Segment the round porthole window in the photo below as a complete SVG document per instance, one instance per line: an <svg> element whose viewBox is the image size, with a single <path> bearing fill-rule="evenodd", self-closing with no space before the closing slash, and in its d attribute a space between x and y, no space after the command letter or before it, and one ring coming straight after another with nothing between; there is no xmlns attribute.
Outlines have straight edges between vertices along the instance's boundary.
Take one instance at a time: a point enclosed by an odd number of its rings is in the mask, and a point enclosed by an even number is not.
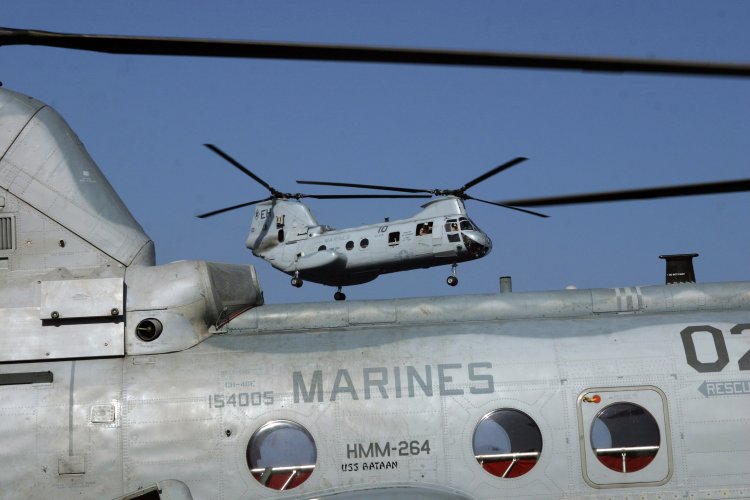
<svg viewBox="0 0 750 500"><path fill-rule="evenodd" d="M360 247L364 249L365 248L367 248L369 244L369 240L366 238L365 238L360 241Z"/></svg>
<svg viewBox="0 0 750 500"><path fill-rule="evenodd" d="M591 443L598 460L609 469L623 473L631 473L642 469L649 465L659 451L660 435L658 424L654 418L645 408L633 403L614 403L601 410L594 419L591 431Z"/></svg>
<svg viewBox="0 0 750 500"><path fill-rule="evenodd" d="M354 247L354 242L352 241L348 241L345 246L347 250L352 250Z"/></svg>
<svg viewBox="0 0 750 500"><path fill-rule="evenodd" d="M314 470L317 457L317 451L313 438L307 430L295 422L284 420L277 420L265 424L254 433L248 444L246 454L247 462L252 475L264 486L278 490L286 490L297 487L308 479Z"/></svg>
<svg viewBox="0 0 750 500"><path fill-rule="evenodd" d="M473 448L475 457L479 463L486 471L495 476L505 478L514 478L527 473L533 468L539 458L542 447L542 439L540 429L533 420L523 412L512 409L498 409L484 416L476 427L473 438Z"/></svg>

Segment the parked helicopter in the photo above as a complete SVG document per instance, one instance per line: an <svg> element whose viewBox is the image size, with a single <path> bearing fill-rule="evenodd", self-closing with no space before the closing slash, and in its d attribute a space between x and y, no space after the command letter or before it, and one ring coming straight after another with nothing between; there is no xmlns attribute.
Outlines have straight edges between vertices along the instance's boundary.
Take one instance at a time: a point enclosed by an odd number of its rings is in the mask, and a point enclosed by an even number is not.
<svg viewBox="0 0 750 500"><path fill-rule="evenodd" d="M0 182L4 193L0 219L0 437L0 498L115 498L122 500L217 498L400 498L456 500L508 497L580 497L601 494L680 496L741 497L747 494L749 379L750 283L693 284L693 270L668 270L668 286L456 296L328 304L266 305L253 267L191 260L155 265L154 246L61 117L37 100L0 88ZM299 203L282 197L261 203Z"/></svg>
<svg viewBox="0 0 750 500"><path fill-rule="evenodd" d="M281 193L215 145L206 146L271 192L266 198L208 212L197 217L204 218L251 205L256 205L246 245L254 254L270 263L273 267L293 276L291 280L292 286L300 288L305 280L338 287L334 295L335 300L346 300L341 287L369 282L382 274L450 264L453 271L446 281L449 286L457 286L458 280L456 270L458 263L481 258L491 251L492 240L469 218L464 204L464 200L474 200L542 217L547 216L533 211L473 197L465 191L489 178L526 160L519 156L482 174L457 189L443 190L417 190L403 188L309 181L296 181L301 184L320 184L426 193L430 194L384 195L369 194L355 195L324 195ZM435 195L440 197L423 205L421 211L410 218L339 230L318 223L307 206L298 201L303 198L327 199L400 198L428 198Z"/></svg>
<svg viewBox="0 0 750 500"><path fill-rule="evenodd" d="M51 107L23 94L0 88L0 400L0 498L112 498L134 500L212 498L448 499L640 497L667 498L747 498L750 449L750 282L692 284L692 271L668 285L295 305L266 305L253 267L191 260L155 266L155 247L66 122ZM743 181L732 181L732 191L741 190Z"/></svg>

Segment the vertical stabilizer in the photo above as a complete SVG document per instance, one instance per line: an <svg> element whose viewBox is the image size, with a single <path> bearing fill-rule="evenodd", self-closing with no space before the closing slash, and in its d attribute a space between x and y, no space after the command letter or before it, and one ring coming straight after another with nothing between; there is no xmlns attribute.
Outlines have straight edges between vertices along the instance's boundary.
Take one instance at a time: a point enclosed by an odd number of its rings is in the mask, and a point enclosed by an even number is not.
<svg viewBox="0 0 750 500"><path fill-rule="evenodd" d="M9 220L13 249L8 249L6 268L13 270L37 270L57 268L87 268L113 264L126 267L135 264L154 265L153 244L91 158L77 136L57 112L33 98L0 88L0 196L2 200L0 215Z"/></svg>

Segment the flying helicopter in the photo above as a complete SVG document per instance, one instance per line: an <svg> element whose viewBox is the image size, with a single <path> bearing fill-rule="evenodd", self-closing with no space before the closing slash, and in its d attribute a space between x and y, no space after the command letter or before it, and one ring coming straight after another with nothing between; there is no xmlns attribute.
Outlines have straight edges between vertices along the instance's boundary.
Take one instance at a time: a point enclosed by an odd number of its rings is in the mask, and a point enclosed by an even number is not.
<svg viewBox="0 0 750 500"><path fill-rule="evenodd" d="M451 264L451 274L445 280L450 287L458 285L457 268L458 263L482 258L492 250L492 240L468 216L464 202L472 200L544 218L549 216L521 206L547 206L728 193L750 190L750 179L563 196L513 200L503 202L480 199L466 193L468 189L526 160L523 156L515 158L483 173L456 189L426 189L340 182L297 180L299 184L332 186L411 193L398 195L354 194L329 195L280 192L215 145L205 144L208 148L269 191L268 197L199 214L199 219L254 205L254 213L246 245L254 255L267 261L275 268L292 276L291 285L300 288L305 280L336 287L334 300L346 300L341 287L368 283L383 274ZM300 199L342 199L425 198L439 196L422 206L420 212L409 218L339 230L319 223Z"/></svg>
<svg viewBox="0 0 750 500"><path fill-rule="evenodd" d="M750 283L692 283L693 271L668 273L683 276L668 285L314 304L268 305L252 267L190 260L155 266L155 245L131 215L71 129L51 107L22 94L0 88L0 184L4 190L0 218L0 441L0 498L332 498L424 498L451 499L623 497L747 497L748 479Z"/></svg>
<svg viewBox="0 0 750 500"><path fill-rule="evenodd" d="M459 188L448 190L418 190L403 188L309 181L296 181L301 184L319 184L428 193L424 194L388 195L365 194L357 195L324 195L281 193L216 146L208 143L206 146L270 191L270 197L204 213L197 217L204 218L251 205L256 205L246 245L254 254L270 263L273 267L293 276L290 285L299 288L307 280L338 288L334 295L335 300L345 300L346 296L341 290L343 286L356 285L371 281L381 274L451 264L452 272L446 281L451 287L458 284L456 270L458 263L481 258L491 251L492 240L469 218L464 204L464 200L474 200L542 217L547 216L533 211L476 198L465 192L470 188L487 179L522 162L525 158L518 157L500 165L471 180ZM421 206L422 210L411 218L340 230L318 223L307 206L298 201L303 198L327 199L368 198L428 198L434 194L440 197Z"/></svg>

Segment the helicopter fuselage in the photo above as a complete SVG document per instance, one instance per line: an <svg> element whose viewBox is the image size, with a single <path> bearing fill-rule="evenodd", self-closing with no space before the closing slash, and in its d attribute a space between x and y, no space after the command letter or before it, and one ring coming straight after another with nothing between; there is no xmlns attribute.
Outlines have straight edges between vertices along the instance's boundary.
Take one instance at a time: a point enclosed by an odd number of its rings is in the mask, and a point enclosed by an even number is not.
<svg viewBox="0 0 750 500"><path fill-rule="evenodd" d="M297 201L283 200L270 201L256 205L255 220L247 243L255 255L262 258L281 271L305 280L332 286L344 286L364 283L372 280L381 274L462 262L481 258L492 250L491 239L469 219L463 201L453 196L439 198L424 205L423 210L411 218L341 230L319 225L312 219L306 206Z"/></svg>

